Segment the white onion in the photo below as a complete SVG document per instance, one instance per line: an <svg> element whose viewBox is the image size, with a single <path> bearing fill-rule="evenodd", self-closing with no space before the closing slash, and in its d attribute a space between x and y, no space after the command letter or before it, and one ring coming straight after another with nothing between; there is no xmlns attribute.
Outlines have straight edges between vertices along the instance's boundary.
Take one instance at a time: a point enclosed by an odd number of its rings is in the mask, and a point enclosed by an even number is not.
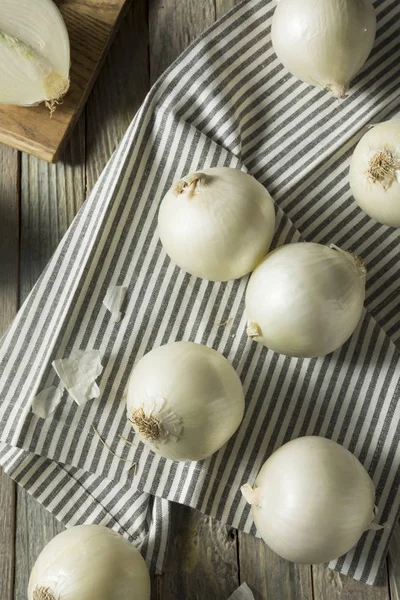
<svg viewBox="0 0 400 600"><path fill-rule="evenodd" d="M313 243L297 243L284 246L270 253L251 275L246 292L246 310L248 321L248 336L275 351L289 356L308 357L324 356L339 348L351 336L361 317L365 295L365 267L358 257L344 251Z"/></svg>
<svg viewBox="0 0 400 600"><path fill-rule="evenodd" d="M376 30L376 18L371 0L280 0L273 17L271 34L273 47L279 59L290 72L303 81L330 90L335 97L343 98L350 86L350 82L367 60L373 46Z"/></svg>
<svg viewBox="0 0 400 600"><path fill-rule="evenodd" d="M129 381L127 396L127 415L139 437L156 453L173 460L196 461L210 456L224 445L235 432L241 422L244 411L244 392L239 378L232 366L221 354L208 347L190 342L175 342L154 349L143 357L134 368Z"/></svg>
<svg viewBox="0 0 400 600"><path fill-rule="evenodd" d="M150 578L146 563L137 549L119 534L105 527L94 525L83 525L70 528L53 538L40 554L31 572L28 589L28 600L150 600Z"/></svg>
<svg viewBox="0 0 400 600"><path fill-rule="evenodd" d="M353 195L360 207L370 216L381 223L391 226L400 227L400 118L392 120L375 125L361 138L352 156L350 170L350 184Z"/></svg>
<svg viewBox="0 0 400 600"><path fill-rule="evenodd" d="M270 456L259 472L253 490L249 485L243 486L242 492L252 506L252 513L258 533L270 548L285 559L302 564L317 564L334 560L348 551L356 544L365 530L369 528L375 516L374 505L375 493L373 484L367 472L355 456L339 444L325 438L312 436L298 438L284 445Z"/></svg>
<svg viewBox="0 0 400 600"><path fill-rule="evenodd" d="M275 225L275 214L272 200L266 189L253 177L241 171L230 168L210 168L187 176L177 182L164 198L160 206L158 221L159 235L165 251L178 266L192 275L211 281L225 281L241 277L252 271L257 264L267 253L273 237Z"/></svg>
<svg viewBox="0 0 400 600"><path fill-rule="evenodd" d="M69 85L70 47L68 33L60 12L53 0L0 0L0 82L0 104L30 105L45 101L52 111L68 90Z"/></svg>

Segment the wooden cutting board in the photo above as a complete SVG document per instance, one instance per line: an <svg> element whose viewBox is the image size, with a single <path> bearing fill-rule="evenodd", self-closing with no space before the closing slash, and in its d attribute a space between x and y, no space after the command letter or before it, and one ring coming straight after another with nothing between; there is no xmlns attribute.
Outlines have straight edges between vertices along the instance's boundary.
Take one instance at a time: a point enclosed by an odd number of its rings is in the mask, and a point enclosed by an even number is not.
<svg viewBox="0 0 400 600"><path fill-rule="evenodd" d="M83 108L108 49L131 0L56 0L65 21L69 33L71 48L71 86L63 101L50 118L50 113L43 103L34 107L18 107L0 104L0 141L6 144L50 162L57 162L69 135Z"/></svg>

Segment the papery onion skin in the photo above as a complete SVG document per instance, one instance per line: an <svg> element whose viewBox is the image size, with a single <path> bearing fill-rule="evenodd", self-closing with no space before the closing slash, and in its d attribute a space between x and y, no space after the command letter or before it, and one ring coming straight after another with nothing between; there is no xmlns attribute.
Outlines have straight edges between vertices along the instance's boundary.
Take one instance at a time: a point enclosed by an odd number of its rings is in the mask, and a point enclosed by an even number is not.
<svg viewBox="0 0 400 600"><path fill-rule="evenodd" d="M400 119L397 118L389 121L374 125L361 139L356 147L351 160L350 171L350 186L354 197L359 206L371 217L377 221L388 226L400 227ZM380 168L376 166L376 162L382 156Z"/></svg>
<svg viewBox="0 0 400 600"><path fill-rule="evenodd" d="M248 333L252 339L261 343L276 352L290 356L310 358L329 354L343 345L355 330L361 318L365 296L365 269L359 259L349 253L313 243L297 243L283 246L270 253L251 275L246 292L246 313L248 321Z"/></svg>
<svg viewBox="0 0 400 600"><path fill-rule="evenodd" d="M239 427L244 413L244 392L240 379L230 363L218 352L203 345L190 342L174 342L154 349L144 356L133 369L128 385L127 398L127 415L132 424L135 411L140 410L142 403L160 398L165 401L165 410L148 416L150 425L157 425L150 420L151 415L158 419L162 426L169 423L168 414L178 419L177 439L170 439L162 442L145 435L145 428L141 429L139 423L133 426L142 441L156 453L168 459L184 461L198 461L209 457L226 443Z"/></svg>
<svg viewBox="0 0 400 600"><path fill-rule="evenodd" d="M335 560L353 548L374 518L375 488L367 472L355 456L342 446L323 437L308 436L292 440L273 453L260 470L255 482L252 513L258 533L271 549L285 559L300 564L318 564Z"/></svg>
<svg viewBox="0 0 400 600"><path fill-rule="evenodd" d="M236 169L222 167L202 169L197 173L188 175L175 184L163 199L159 209L158 228L161 241L167 254L181 269L200 278L213 281L226 281L239 278L251 272L268 251L273 237L275 226L275 213L272 199L266 189L252 176Z"/></svg>
<svg viewBox="0 0 400 600"><path fill-rule="evenodd" d="M67 529L52 539L39 556L32 570L28 587L28 600L99 600L150 600L150 578L148 569L144 560L137 549L119 534L105 527L94 525L82 525ZM45 589L49 595L43 594Z"/></svg>
<svg viewBox="0 0 400 600"><path fill-rule="evenodd" d="M279 59L288 70L300 80L331 91L335 97L344 98L352 80L362 68L372 49L376 32L376 15L371 0L280 0L273 16L271 33L273 47Z"/></svg>

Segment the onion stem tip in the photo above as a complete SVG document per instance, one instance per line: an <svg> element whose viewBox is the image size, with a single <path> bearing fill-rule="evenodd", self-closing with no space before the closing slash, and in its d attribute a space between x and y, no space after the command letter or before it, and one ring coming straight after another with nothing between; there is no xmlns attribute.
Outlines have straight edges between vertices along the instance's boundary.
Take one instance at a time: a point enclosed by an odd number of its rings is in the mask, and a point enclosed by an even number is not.
<svg viewBox="0 0 400 600"><path fill-rule="evenodd" d="M254 488L248 483L241 486L241 492L246 501L251 505L257 504L258 503L260 498L259 497L260 491L259 493L259 488Z"/></svg>
<svg viewBox="0 0 400 600"><path fill-rule="evenodd" d="M260 326L257 323L253 322L248 322L247 327L247 335L252 339L254 339L258 337L261 337L262 333Z"/></svg>
<svg viewBox="0 0 400 600"><path fill-rule="evenodd" d="M204 173L198 172L199 173L194 173L187 177L176 182L173 188L173 191L176 196L185 193L189 199L191 198L202 189L204 188L209 181L210 177Z"/></svg>

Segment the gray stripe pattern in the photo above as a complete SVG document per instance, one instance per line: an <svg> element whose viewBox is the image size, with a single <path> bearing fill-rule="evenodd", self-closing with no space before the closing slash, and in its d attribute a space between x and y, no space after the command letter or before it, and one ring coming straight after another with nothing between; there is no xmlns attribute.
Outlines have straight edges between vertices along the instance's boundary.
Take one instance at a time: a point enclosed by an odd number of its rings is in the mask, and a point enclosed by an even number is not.
<svg viewBox="0 0 400 600"><path fill-rule="evenodd" d="M344 103L293 78L277 61L270 43L270 28L274 5L270 0L245 0L202 35L156 83L88 199L0 346L0 460L9 474L67 525L82 522L104 522L141 545L143 554L160 569L166 547L169 521L168 500L187 504L247 532L256 533L249 508L239 493L241 484L253 481L264 460L279 446L298 435L317 434L337 440L357 455L375 481L381 520L391 524L387 530L365 534L356 548L330 566L368 584L376 580L400 507L400 457L398 452L399 390L400 293L396 269L400 244L400 232L372 222L355 206L346 180L350 155L368 123L393 117L400 108L400 41L398 35L400 5L394 0L377 0L378 31L374 50ZM159 202L174 180L195 169L218 165L246 169L268 187L276 202L277 226L273 246L302 240L334 243L364 257L368 267L368 294L362 322L347 344L329 357L311 360L286 358L249 341L245 335L244 294L247 279L220 284L202 281L182 272L168 260L157 238L156 219ZM203 463L177 464L155 456L139 443L127 423L123 398L129 373L137 360L155 346L179 339L198 341L219 350L231 361L245 386L247 409L241 428L225 447ZM102 396L80 408L66 394L52 419L40 420L30 410L32 399L40 389L59 383L50 363L76 349L100 349L104 370L99 382ZM124 319L115 325L101 303L110 284L128 286ZM94 424L112 453L93 432ZM124 461L138 462L137 474Z"/></svg>

